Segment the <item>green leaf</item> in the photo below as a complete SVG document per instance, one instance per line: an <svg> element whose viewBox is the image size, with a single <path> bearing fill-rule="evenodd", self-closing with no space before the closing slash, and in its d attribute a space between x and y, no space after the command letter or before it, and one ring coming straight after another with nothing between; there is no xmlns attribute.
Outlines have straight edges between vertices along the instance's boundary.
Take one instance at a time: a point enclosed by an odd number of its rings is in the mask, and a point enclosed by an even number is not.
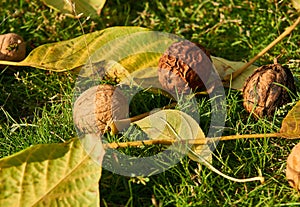
<svg viewBox="0 0 300 207"><path fill-rule="evenodd" d="M201 139L205 141L206 139L204 134L198 123L190 116L187 114L178 110L166 109L152 114L138 121L133 123L137 125L148 135L150 139L169 140L171 139L178 140L178 136L186 140ZM198 155L203 157L208 160L210 160L211 152L207 145L193 145L191 149ZM187 155L192 159L197 161L198 159L190 153Z"/></svg>
<svg viewBox="0 0 300 207"><path fill-rule="evenodd" d="M105 0L43 0L44 3L49 7L59 11L73 17L75 16L73 11L75 10L77 16L81 13L86 16L95 16L99 15L105 3Z"/></svg>
<svg viewBox="0 0 300 207"><path fill-rule="evenodd" d="M242 62L230 61L223 58L217 57L213 57L214 56L211 57L214 65L221 79L222 79L226 76L231 74L243 66L246 63ZM229 83L225 83L225 86L227 86L234 89L241 90L243 87L245 81L254 71L254 70L259 67L252 65L249 67L244 71L236 78Z"/></svg>
<svg viewBox="0 0 300 207"><path fill-rule="evenodd" d="M282 125L280 131L280 136L291 139L295 139L300 138L300 101L298 101L296 105L291 109L283 120Z"/></svg>
<svg viewBox="0 0 300 207"><path fill-rule="evenodd" d="M97 152L100 157L99 162L102 162L103 151L99 151L99 147L96 152L93 148L100 146L91 147L88 153L79 139L73 139L65 143L55 144L44 144L36 145L13 155L0 160L0 206L12 206L16 207L20 206L24 207L31 206L99 206L100 202L98 183L101 176L101 166L92 159L91 154ZM96 138L92 136L87 136L88 141Z"/></svg>

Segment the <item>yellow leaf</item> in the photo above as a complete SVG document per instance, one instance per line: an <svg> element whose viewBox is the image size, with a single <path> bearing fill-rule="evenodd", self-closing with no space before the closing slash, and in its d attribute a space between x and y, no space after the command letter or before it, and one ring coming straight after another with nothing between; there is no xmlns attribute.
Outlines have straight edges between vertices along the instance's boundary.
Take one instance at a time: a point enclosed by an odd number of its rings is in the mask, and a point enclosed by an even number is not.
<svg viewBox="0 0 300 207"><path fill-rule="evenodd" d="M292 4L294 8L298 11L300 11L300 0L292 0Z"/></svg>
<svg viewBox="0 0 300 207"><path fill-rule="evenodd" d="M39 206L56 206L59 204L67 206L99 206L100 201L99 186L98 182L101 176L101 166L104 150L98 146L101 142L98 142L96 146L89 140L96 140L94 136L87 135L87 142L83 144L79 139L73 139L65 143L51 144L42 144L33 146L20 152L8 157L0 159L0 206L12 206L16 207Z"/></svg>
<svg viewBox="0 0 300 207"><path fill-rule="evenodd" d="M292 139L300 138L300 101L298 101L296 105L292 108L284 119L280 130L280 136L287 138Z"/></svg>
<svg viewBox="0 0 300 207"><path fill-rule="evenodd" d="M167 140L171 139L178 140L179 137L183 139L189 140L196 139L201 139L206 140L205 136L202 130L199 125L192 117L185 113L178 110L166 109L168 110L162 110L147 117L141 120L135 122L133 123L137 125L152 139L157 139L161 140L165 139ZM204 158L202 159L211 160L211 151L208 145L195 145L190 148L196 153L196 154ZM199 159L191 153L187 152L189 157L195 161L199 162Z"/></svg>
<svg viewBox="0 0 300 207"><path fill-rule="evenodd" d="M221 80L226 76L231 74L240 68L245 64L244 62L230 61L223 58L217 57L213 57L212 55L212 60L215 67L221 79ZM235 79L228 83L224 83L225 85L234 89L241 90L243 87L245 81L253 72L258 67L254 65L252 65L249 67Z"/></svg>
<svg viewBox="0 0 300 207"><path fill-rule="evenodd" d="M95 16L99 15L106 1L104 0L43 0L43 1L47 6L59 11L68 15L68 16L75 17L81 14L85 16ZM74 11L75 9L76 14L75 16Z"/></svg>

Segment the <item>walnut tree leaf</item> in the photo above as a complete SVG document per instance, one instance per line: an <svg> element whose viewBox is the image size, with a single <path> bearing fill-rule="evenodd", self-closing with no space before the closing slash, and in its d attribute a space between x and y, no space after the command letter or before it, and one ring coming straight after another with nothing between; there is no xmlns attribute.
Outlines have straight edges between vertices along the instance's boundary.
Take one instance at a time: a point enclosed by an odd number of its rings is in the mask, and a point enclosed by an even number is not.
<svg viewBox="0 0 300 207"><path fill-rule="evenodd" d="M178 135L184 140L190 140L199 139L205 142L206 140L205 136L202 130L197 122L190 116L182 111L170 109L166 109L152 114L140 120L132 122L137 125L148 135L150 139L158 139L162 140L164 139L168 140L171 139L178 140ZM207 145L203 144L204 145L193 145L189 147L195 151L195 153L207 160L211 161L211 153L212 153L210 149ZM188 155L192 159L196 159L194 156L187 151ZM176 134L173 132L175 130Z"/></svg>
<svg viewBox="0 0 300 207"><path fill-rule="evenodd" d="M127 37L134 33L148 31L147 29L139 27L113 27L87 34L85 34L80 36L69 40L52 43L45 44L40 46L36 48L22 61L18 62L4 61L0 61L0 64L8 65L23 66L28 66L58 72L73 70L81 67L87 64L93 54L105 45L110 42L116 39L124 39L122 44L126 45L130 44L131 38L126 41L126 37ZM106 51L105 56L99 57L95 57L92 61L96 63L104 60L108 60L112 59L112 56L117 56L116 51L121 47L126 47L119 44L117 48L115 44L114 48L107 46L106 48L111 50Z"/></svg>
<svg viewBox="0 0 300 207"><path fill-rule="evenodd" d="M205 136L202 130L199 125L192 117L185 113L177 110L168 109L166 110L162 110L151 115L145 118L133 123L137 125L148 135L150 139L174 139L180 142L186 140L200 139L204 141L204 144L196 146L184 145L186 149L185 153L189 156L189 158L199 163L204 165L214 172L230 180L237 182L243 182L258 181L264 182L264 179L261 175L257 177L242 179L235 178L230 176L226 175L213 167L210 161L212 152L206 143L214 141L209 141L209 138L205 138ZM176 151L179 148L175 148Z"/></svg>
<svg viewBox="0 0 300 207"><path fill-rule="evenodd" d="M74 17L77 15L82 14L85 16L95 16L99 15L106 1L104 0L87 0L89 1L83 0L43 0L44 4L45 4L49 7L59 11L68 15L69 16ZM75 9L76 14L75 16L74 11Z"/></svg>
<svg viewBox="0 0 300 207"><path fill-rule="evenodd" d="M223 58L217 57L213 57L214 56L211 57L214 65L221 79L222 79L226 76L231 74L240 68L245 64L244 62L232 61L227 60ZM243 87L245 81L254 71L254 70L259 67L252 65L249 67L244 71L237 77L229 83L224 83L224 85L234 89L241 90Z"/></svg>
<svg viewBox="0 0 300 207"><path fill-rule="evenodd" d="M76 72L80 71L80 76L89 77L92 75L98 76L103 70L110 78L112 74L120 81L131 79L135 80L139 83L144 84L143 86L147 87L158 82L157 69L160 56L164 53L166 48L174 41L178 41L178 37L167 33L156 32L142 27L118 26L120 27L113 27L80 36L69 40L41 45L33 50L23 61L18 62L6 61L0 60L0 64L18 66L28 66L51 71L58 72L73 70ZM139 75L144 74L142 78Z"/></svg>
<svg viewBox="0 0 300 207"><path fill-rule="evenodd" d="M20 152L4 158L0 159L0 206L20 206L24 207L31 206L57 206L58 204L64 206L100 206L100 201L99 188L98 183L101 176L101 166L93 160L91 154L100 153L98 162L102 162L103 150L96 145L89 148L84 147L79 139L73 139L67 142L55 144L41 144L33 146ZM87 134L87 137L94 138L93 136Z"/></svg>
<svg viewBox="0 0 300 207"><path fill-rule="evenodd" d="M182 39L176 36L171 34L153 31L142 27L120 26L115 26L91 33L85 34L69 40L41 45L33 50L23 61L18 62L6 61L0 60L0 64L4 65L23 66L28 66L58 72L73 70L77 72L80 71L80 75L86 77L102 71L106 72L110 69L109 76L113 73L119 81L127 81L131 79L136 83L144 87L154 87L161 88L158 79L157 69L159 60L169 46L176 41L182 41ZM241 62L230 61L222 58L212 56L212 61L221 79L239 69L245 63ZM224 83L235 89L241 89L246 78L252 73L256 66L251 66L238 77L230 83Z"/></svg>
<svg viewBox="0 0 300 207"><path fill-rule="evenodd" d="M259 171L260 175L257 177L248 178L244 179L240 179L229 176L223 173L217 169L205 158L200 154L199 154L193 149L188 146L187 147L189 151L189 154L188 154L191 159L199 163L204 165L209 169L214 172L227 179L237 182L243 182L260 181L263 183L264 182L264 178L262 177L260 172ZM166 123L168 127L172 132L175 137L179 140L182 140L182 138L170 124L166 122Z"/></svg>
<svg viewBox="0 0 300 207"><path fill-rule="evenodd" d="M296 105L291 109L283 120L282 123L280 131L280 136L290 139L295 139L300 138L300 101L298 101Z"/></svg>
<svg viewBox="0 0 300 207"><path fill-rule="evenodd" d="M292 0L292 4L294 8L298 11L300 11L300 0Z"/></svg>

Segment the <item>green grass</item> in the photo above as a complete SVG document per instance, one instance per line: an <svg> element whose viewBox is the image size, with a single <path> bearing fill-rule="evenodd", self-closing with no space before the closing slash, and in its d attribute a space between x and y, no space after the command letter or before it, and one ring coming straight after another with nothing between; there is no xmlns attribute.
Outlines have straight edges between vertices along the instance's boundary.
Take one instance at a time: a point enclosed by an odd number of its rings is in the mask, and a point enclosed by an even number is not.
<svg viewBox="0 0 300 207"><path fill-rule="evenodd" d="M218 143L213 162L214 166L229 175L241 178L257 176L260 169L266 181L263 185L258 182L246 183L235 183L219 176L185 157L180 163L163 173L149 177L145 185L136 182L140 180L114 174L104 169L100 183L101 202L103 206L289 206L300 202L299 194L290 188L285 178L286 159L291 149L298 141L270 138L255 140L241 140ZM296 12L292 9L290 1L267 1L259 0L254 2L243 0L198 1L194 0L182 1L173 0L135 1L118 0L107 2L99 18L82 20L83 29L85 33L103 29L111 26L126 25L142 26L159 31L173 33L185 38L205 45L213 55L233 60L249 60L272 41L297 18ZM2 69L0 77L0 157L5 157L35 144L61 142L77 136L72 119L72 97L77 75L68 72L59 74L27 67L15 68ZM64 40L83 35L78 20L69 18L44 6L39 0L30 1L18 0L1 4L0 11L0 34L14 32L22 35L27 42L27 52L42 44ZM278 114L272 119L256 120L243 110L241 92L226 89L227 113L224 135L277 132L280 128L281 122L288 109L282 110L284 114ZM279 62L285 64L290 60L300 60L300 34L298 26L294 32L257 61L259 65L271 63L280 55ZM168 99L141 92L131 104L132 115L139 114L168 103ZM201 126L206 134L210 119L210 108L206 97L199 97L199 110L201 118ZM138 156L145 156L157 153L163 146L150 146L138 149L133 148L123 149L124 153ZM294 77L299 77L299 66L293 68ZM109 140L119 140L119 137L108 137Z"/></svg>

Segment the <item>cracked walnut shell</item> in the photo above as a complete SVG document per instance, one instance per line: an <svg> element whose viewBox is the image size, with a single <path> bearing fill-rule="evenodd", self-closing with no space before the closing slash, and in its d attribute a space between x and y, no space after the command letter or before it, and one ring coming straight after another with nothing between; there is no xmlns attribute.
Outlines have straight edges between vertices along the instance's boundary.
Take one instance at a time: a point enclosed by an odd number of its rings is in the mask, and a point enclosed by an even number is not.
<svg viewBox="0 0 300 207"><path fill-rule="evenodd" d="M244 107L249 113L253 112L256 117L262 117L266 116L268 117L272 116L277 108L291 101L290 95L288 90L294 93L296 90L292 73L289 69L284 67L281 65L276 63L267 65L257 68L254 72L246 81L243 88L243 103Z"/></svg>
<svg viewBox="0 0 300 207"><path fill-rule="evenodd" d="M121 91L117 88L111 85L107 84L102 85L94 86L83 92L74 103L73 114L74 122L77 129L80 133L88 133L103 134L112 130L111 128L114 121L126 118L128 114L128 103L126 98Z"/></svg>
<svg viewBox="0 0 300 207"><path fill-rule="evenodd" d="M213 66L208 52L205 48L200 45L198 45L186 40L173 43L162 56L159 61L158 70L158 75L159 81L164 89L172 93L176 92L176 89L180 93L188 93L192 90L203 88L211 73Z"/></svg>
<svg viewBox="0 0 300 207"><path fill-rule="evenodd" d="M300 190L300 143L298 143L292 150L289 156L288 155L286 170L286 177L290 185L298 191Z"/></svg>

